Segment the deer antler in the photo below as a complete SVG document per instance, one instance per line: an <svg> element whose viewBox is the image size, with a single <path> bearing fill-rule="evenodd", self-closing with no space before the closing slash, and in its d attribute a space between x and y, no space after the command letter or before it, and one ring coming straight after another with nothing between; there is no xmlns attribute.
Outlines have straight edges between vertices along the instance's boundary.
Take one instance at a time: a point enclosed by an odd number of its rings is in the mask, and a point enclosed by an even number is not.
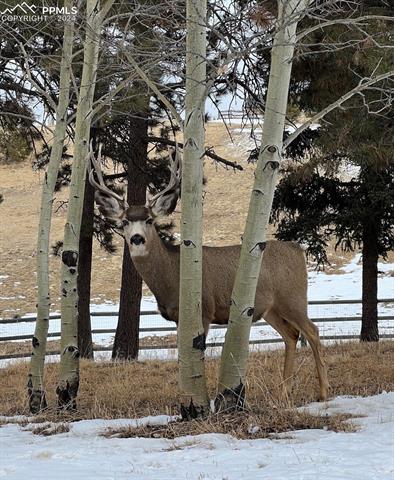
<svg viewBox="0 0 394 480"><path fill-rule="evenodd" d="M91 143L89 153L88 167L89 177L89 181L92 186L106 195L116 199L124 208L128 208L128 204L126 200L106 186L103 177L101 169L101 151L102 145L99 146L98 156L96 160ZM94 173L96 173L98 179L98 183L94 177Z"/></svg>
<svg viewBox="0 0 394 480"><path fill-rule="evenodd" d="M173 159L173 149L167 148L171 164L170 165L170 179L168 185L162 190L156 194L147 201L147 205L150 209L156 204L158 200L164 196L167 193L172 190L177 193L177 196L179 196L179 191L182 175L182 161L179 154L178 145L176 142L175 151L175 159Z"/></svg>

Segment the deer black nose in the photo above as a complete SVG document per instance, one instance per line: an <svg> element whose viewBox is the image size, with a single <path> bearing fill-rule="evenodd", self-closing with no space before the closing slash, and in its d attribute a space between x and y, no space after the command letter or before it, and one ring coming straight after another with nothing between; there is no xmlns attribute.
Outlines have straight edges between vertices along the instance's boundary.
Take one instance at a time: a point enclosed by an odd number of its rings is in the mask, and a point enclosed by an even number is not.
<svg viewBox="0 0 394 480"><path fill-rule="evenodd" d="M140 245L145 243L145 239L139 234L136 234L132 236L130 240L131 244Z"/></svg>

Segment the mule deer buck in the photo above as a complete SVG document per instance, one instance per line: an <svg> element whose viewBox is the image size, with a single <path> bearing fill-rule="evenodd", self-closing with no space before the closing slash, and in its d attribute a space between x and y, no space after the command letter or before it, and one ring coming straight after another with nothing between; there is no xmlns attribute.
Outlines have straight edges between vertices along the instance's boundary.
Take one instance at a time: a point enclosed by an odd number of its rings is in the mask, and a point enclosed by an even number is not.
<svg viewBox="0 0 394 480"><path fill-rule="evenodd" d="M105 185L100 166L100 152L97 161L91 151L90 156L94 169L89 166L89 180L96 189L95 200L101 213L119 225L129 249L132 260L137 270L156 298L160 313L167 320L178 322L180 253L180 246L171 244L161 239L155 227L155 221L159 215L168 215L174 211L179 196L181 175L181 163L177 152L171 166L171 177L167 187L148 200L146 205L128 205L124 198L114 192ZM307 315L307 272L304 251L298 244L291 242L268 241L264 252L259 280L256 292L253 321L263 318L282 336L285 344L284 381L289 388L292 375L297 341L301 332L309 342L315 359L320 389L320 399L327 399L328 385L326 369L321 356L321 345L317 328ZM216 247L203 246L203 275L202 318L206 335L211 324L228 324L231 295L240 252L240 245ZM95 172L98 182L94 177Z"/></svg>

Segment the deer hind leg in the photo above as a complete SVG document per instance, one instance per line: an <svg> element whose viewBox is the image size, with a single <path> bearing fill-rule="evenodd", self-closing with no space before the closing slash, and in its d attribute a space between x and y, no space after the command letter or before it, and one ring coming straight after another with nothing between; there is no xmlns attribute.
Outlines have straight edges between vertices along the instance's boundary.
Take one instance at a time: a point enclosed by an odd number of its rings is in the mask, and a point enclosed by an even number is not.
<svg viewBox="0 0 394 480"><path fill-rule="evenodd" d="M285 317L287 321L300 331L307 339L311 347L314 357L319 380L320 393L319 398L321 400L326 400L327 398L329 386L326 367L322 359L321 354L322 349L318 329L314 323L309 319L306 313L296 313L294 310L290 315Z"/></svg>
<svg viewBox="0 0 394 480"><path fill-rule="evenodd" d="M290 392L292 381L292 376L294 368L294 363L299 332L295 327L290 324L272 309L264 315L264 319L281 335L285 343L285 356L283 377L286 394Z"/></svg>

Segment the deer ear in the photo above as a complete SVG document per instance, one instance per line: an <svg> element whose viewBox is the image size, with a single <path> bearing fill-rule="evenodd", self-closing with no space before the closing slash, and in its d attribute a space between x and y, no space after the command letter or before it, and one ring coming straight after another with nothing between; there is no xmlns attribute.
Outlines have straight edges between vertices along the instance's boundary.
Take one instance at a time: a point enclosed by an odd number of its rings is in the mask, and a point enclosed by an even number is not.
<svg viewBox="0 0 394 480"><path fill-rule="evenodd" d="M180 188L176 188L167 192L163 195L157 199L153 206L151 206L151 211L154 216L166 216L171 214L175 210L178 200L180 192Z"/></svg>
<svg viewBox="0 0 394 480"><path fill-rule="evenodd" d="M114 198L99 191L95 191L95 200L98 206L100 213L110 220L119 221L121 216L124 212L124 207L120 205L119 201Z"/></svg>

